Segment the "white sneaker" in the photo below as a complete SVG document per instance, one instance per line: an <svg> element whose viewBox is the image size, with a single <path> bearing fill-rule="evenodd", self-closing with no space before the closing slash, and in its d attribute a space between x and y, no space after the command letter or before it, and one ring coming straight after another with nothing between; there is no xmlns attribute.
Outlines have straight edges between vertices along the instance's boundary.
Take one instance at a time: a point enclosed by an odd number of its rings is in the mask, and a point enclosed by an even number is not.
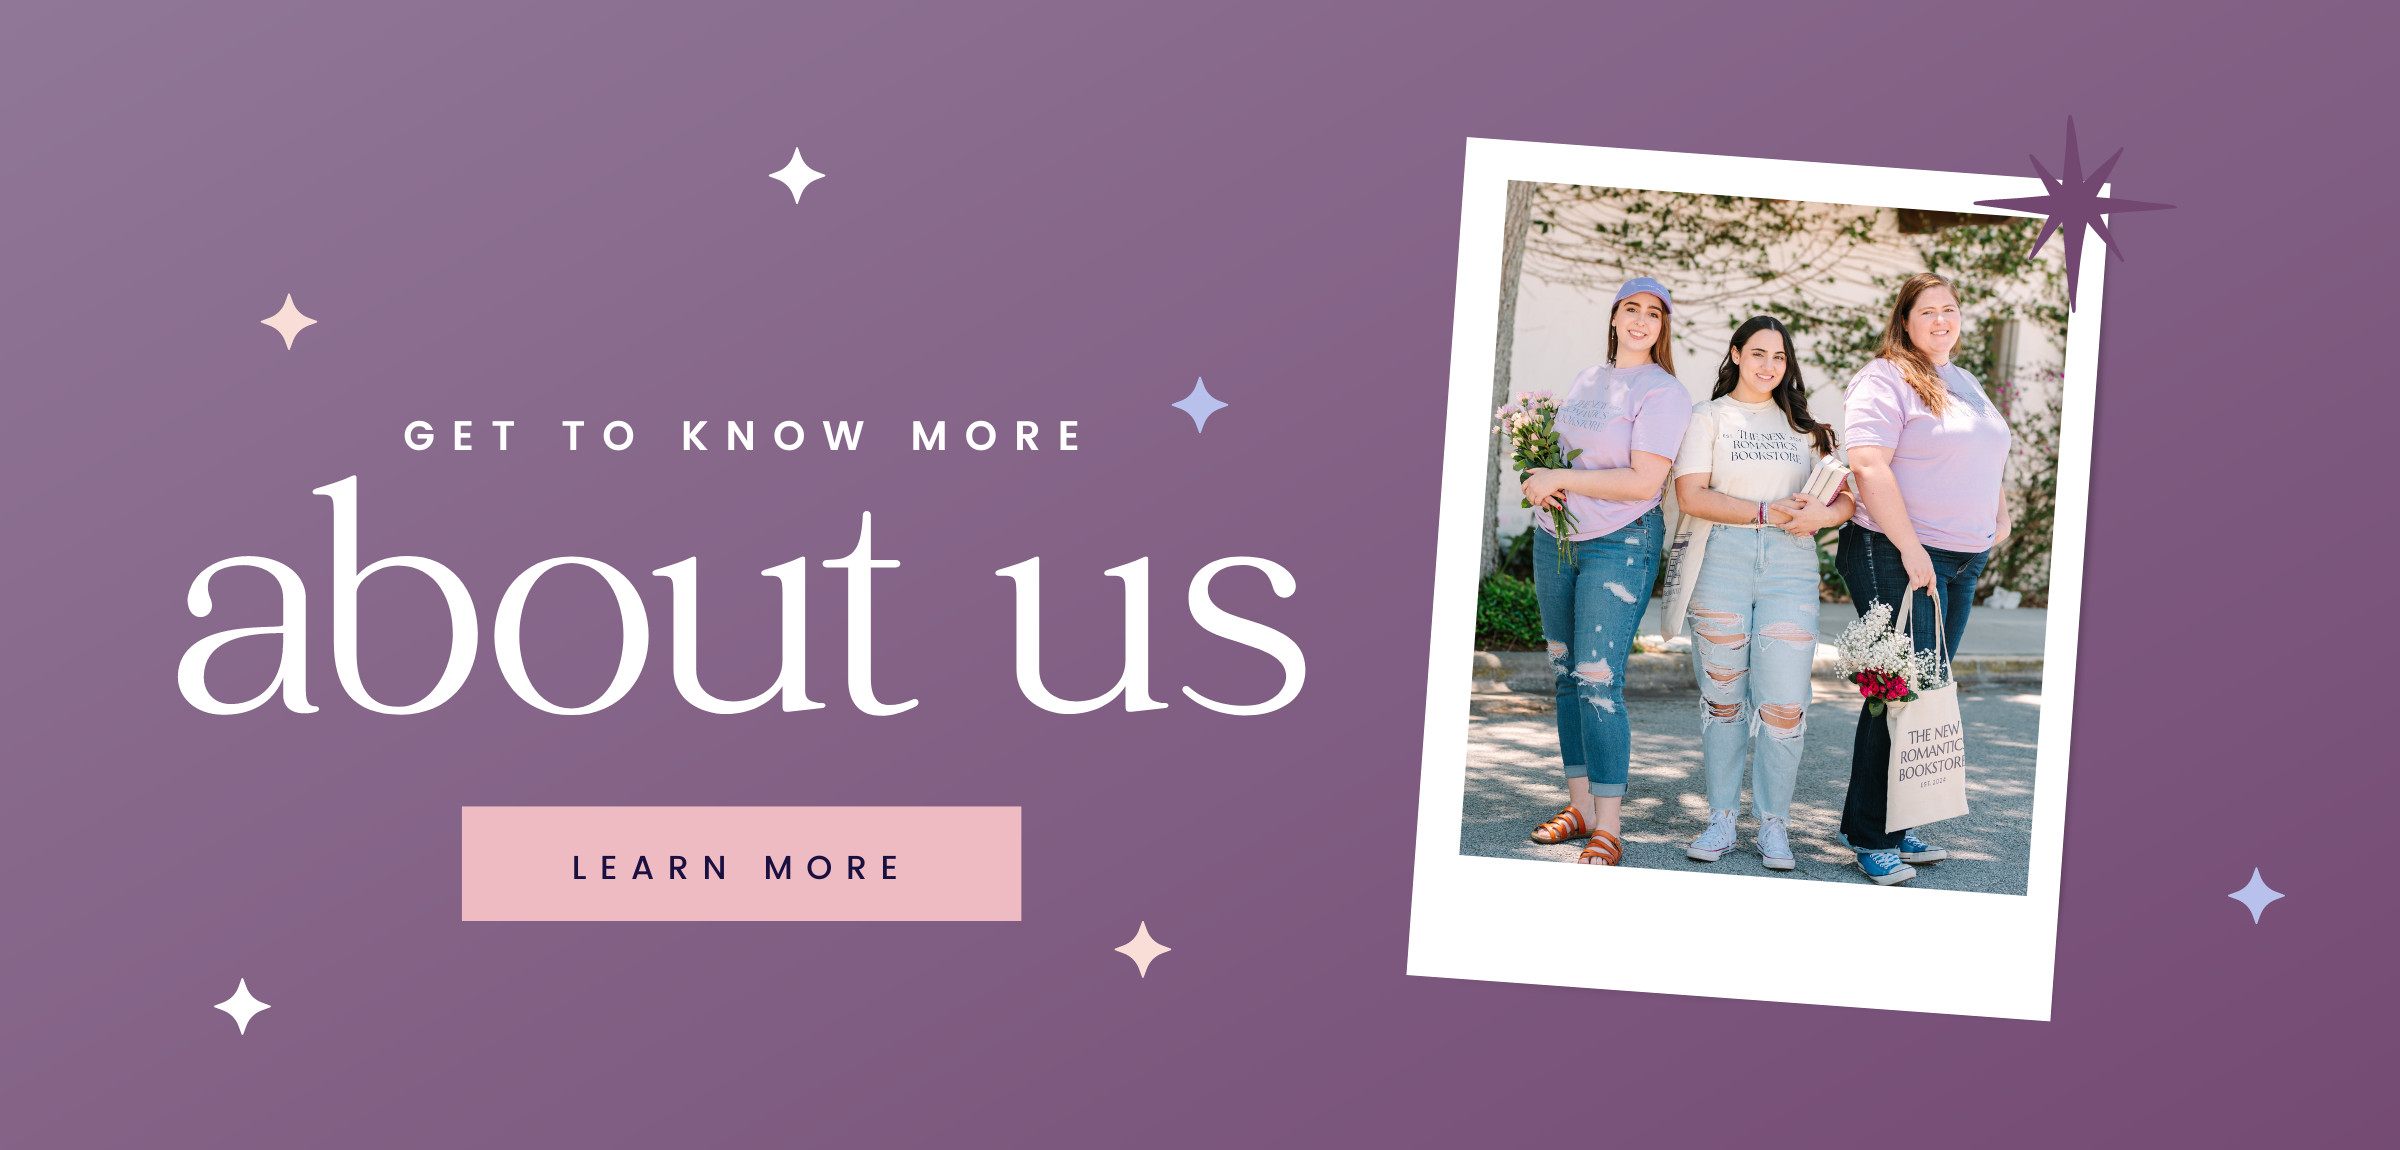
<svg viewBox="0 0 2400 1150"><path fill-rule="evenodd" d="M1796 868L1796 861L1788 844L1788 833L1786 819L1769 816L1763 818L1757 836L1757 845L1766 868L1772 870L1792 870Z"/></svg>
<svg viewBox="0 0 2400 1150"><path fill-rule="evenodd" d="M1728 810L1711 810L1709 825L1706 831L1686 847L1686 858L1713 863L1734 846L1735 838L1735 812Z"/></svg>

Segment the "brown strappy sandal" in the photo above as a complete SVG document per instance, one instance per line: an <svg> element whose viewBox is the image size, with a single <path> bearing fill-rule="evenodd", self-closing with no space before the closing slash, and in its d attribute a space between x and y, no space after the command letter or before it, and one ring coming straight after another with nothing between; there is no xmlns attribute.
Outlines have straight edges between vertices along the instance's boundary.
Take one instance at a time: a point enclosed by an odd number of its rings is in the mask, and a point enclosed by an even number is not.
<svg viewBox="0 0 2400 1150"><path fill-rule="evenodd" d="M1590 865L1598 860L1599 865L1618 866L1622 858L1622 843L1617 837L1605 831L1595 829L1590 832L1589 842L1576 862Z"/></svg>
<svg viewBox="0 0 2400 1150"><path fill-rule="evenodd" d="M1580 812L1570 803L1566 808L1533 830L1530 835L1531 841L1546 845L1555 845L1571 839L1588 837L1591 833Z"/></svg>

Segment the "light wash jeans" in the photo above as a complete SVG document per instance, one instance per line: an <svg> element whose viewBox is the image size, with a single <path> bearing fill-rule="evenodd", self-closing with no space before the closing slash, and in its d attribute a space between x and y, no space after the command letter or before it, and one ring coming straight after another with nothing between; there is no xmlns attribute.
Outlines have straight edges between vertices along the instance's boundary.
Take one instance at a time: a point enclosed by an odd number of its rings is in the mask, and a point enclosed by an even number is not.
<svg viewBox="0 0 2400 1150"><path fill-rule="evenodd" d="M1533 543L1534 582L1554 677L1560 750L1566 778L1588 777L1592 795L1602 797L1624 796L1630 765L1631 732L1622 689L1626 662L1649 599L1663 538L1663 514L1655 506L1617 532L1572 543L1572 561L1560 563L1556 538L1545 529Z"/></svg>
<svg viewBox="0 0 2400 1150"><path fill-rule="evenodd" d="M1814 542L1776 529L1714 525L1689 604L1695 675L1701 696L1700 725L1708 803L1711 810L1738 810L1746 755L1751 761L1753 810L1758 817L1787 818L1803 747L1817 634L1820 575Z"/></svg>

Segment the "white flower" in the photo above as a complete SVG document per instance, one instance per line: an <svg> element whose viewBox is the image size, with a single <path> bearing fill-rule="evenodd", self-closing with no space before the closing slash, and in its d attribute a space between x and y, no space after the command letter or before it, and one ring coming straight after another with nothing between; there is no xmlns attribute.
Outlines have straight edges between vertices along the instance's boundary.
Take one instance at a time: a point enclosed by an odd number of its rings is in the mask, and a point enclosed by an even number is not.
<svg viewBox="0 0 2400 1150"><path fill-rule="evenodd" d="M1910 637L1891 630L1893 610L1887 603L1875 602L1865 615L1845 629L1836 643L1839 670L1845 677L1868 671L1903 677L1914 690L1922 691L1938 686L1945 681L1944 670L1936 653L1917 651Z"/></svg>

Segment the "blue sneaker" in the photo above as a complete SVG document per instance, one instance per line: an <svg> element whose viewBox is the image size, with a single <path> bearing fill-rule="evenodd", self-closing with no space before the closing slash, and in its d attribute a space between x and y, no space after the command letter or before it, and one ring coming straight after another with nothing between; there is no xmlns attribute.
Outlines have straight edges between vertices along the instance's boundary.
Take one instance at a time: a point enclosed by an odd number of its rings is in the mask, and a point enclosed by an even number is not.
<svg viewBox="0 0 2400 1150"><path fill-rule="evenodd" d="M1901 844L1895 849L1902 861L1910 863L1928 863L1946 860L1949 856L1946 849L1931 846L1914 836L1913 832L1904 832ZM1837 832L1837 839L1846 849L1859 850L1850 843L1845 834Z"/></svg>
<svg viewBox="0 0 2400 1150"><path fill-rule="evenodd" d="M1903 862L1900 855L1893 851L1862 851L1857 853L1858 864L1868 877L1878 885L1892 885L1908 881L1916 876L1914 868Z"/></svg>

